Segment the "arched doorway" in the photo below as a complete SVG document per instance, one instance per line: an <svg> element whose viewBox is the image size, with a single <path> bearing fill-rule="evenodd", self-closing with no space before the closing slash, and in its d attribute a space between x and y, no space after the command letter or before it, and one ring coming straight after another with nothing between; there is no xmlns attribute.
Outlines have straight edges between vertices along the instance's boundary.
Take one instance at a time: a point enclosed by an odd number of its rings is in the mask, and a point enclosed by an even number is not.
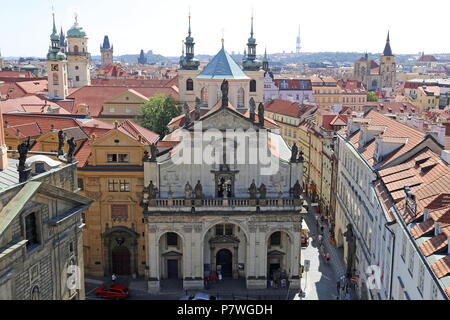
<svg viewBox="0 0 450 320"><path fill-rule="evenodd" d="M160 260L160 275L161 279L183 279L183 243L182 239L178 233L172 232L167 232L161 236L159 240Z"/></svg>
<svg viewBox="0 0 450 320"><path fill-rule="evenodd" d="M291 265L292 253L291 249L293 244L290 236L287 232L281 231L273 231L267 239L267 273L268 279L276 280L280 280L283 278L288 278L295 270L291 270L292 264Z"/></svg>
<svg viewBox="0 0 450 320"><path fill-rule="evenodd" d="M220 267L223 277L232 277L232 270L233 272L232 263L232 253L230 250L226 249L222 249L217 252L216 257L216 266L222 266Z"/></svg>
<svg viewBox="0 0 450 320"><path fill-rule="evenodd" d="M117 247L112 250L112 272L118 275L130 275L131 271L131 261L130 256L131 258L130 252L127 247L121 246Z"/></svg>

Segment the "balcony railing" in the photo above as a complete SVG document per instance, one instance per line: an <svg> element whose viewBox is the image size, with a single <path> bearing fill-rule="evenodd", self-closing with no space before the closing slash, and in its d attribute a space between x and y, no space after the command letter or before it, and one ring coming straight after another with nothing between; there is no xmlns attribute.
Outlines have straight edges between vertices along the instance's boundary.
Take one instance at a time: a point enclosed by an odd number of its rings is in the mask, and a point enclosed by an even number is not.
<svg viewBox="0 0 450 320"><path fill-rule="evenodd" d="M239 207L274 207L291 207L303 205L303 199L299 198L268 198L264 199L226 198L211 198L195 199L173 198L158 198L156 199L144 200L144 206L150 208L171 208L178 207L176 208L189 207L226 207L230 208Z"/></svg>

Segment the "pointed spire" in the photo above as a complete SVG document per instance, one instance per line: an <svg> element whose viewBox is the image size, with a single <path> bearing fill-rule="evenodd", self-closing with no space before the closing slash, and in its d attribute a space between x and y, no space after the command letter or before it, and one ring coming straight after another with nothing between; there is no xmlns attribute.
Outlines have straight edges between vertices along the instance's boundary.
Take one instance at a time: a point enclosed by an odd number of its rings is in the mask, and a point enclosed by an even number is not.
<svg viewBox="0 0 450 320"><path fill-rule="evenodd" d="M254 18L253 14L253 10L252 8L251 23L251 32L250 34L252 39L253 37L253 33L254 35L253 28L253 22Z"/></svg>
<svg viewBox="0 0 450 320"><path fill-rule="evenodd" d="M57 34L56 26L55 21L55 14L53 8L52 8L53 24L53 34Z"/></svg>
<svg viewBox="0 0 450 320"><path fill-rule="evenodd" d="M387 38L385 47L383 52L383 56L393 56L390 44L390 31L388 30Z"/></svg>
<svg viewBox="0 0 450 320"><path fill-rule="evenodd" d="M189 13L188 17L189 23L188 34L190 38L191 35L191 15L190 10L189 8Z"/></svg>

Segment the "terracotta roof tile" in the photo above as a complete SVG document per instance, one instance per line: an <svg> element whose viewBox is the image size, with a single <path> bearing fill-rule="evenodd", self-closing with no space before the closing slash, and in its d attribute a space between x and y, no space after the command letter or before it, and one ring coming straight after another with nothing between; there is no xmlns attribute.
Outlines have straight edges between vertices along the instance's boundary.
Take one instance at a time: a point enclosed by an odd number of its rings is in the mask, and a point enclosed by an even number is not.
<svg viewBox="0 0 450 320"><path fill-rule="evenodd" d="M434 220L432 219L427 219L427 220L418 224L412 228L410 230L411 235L416 239L417 239L430 232L434 230Z"/></svg>
<svg viewBox="0 0 450 320"><path fill-rule="evenodd" d="M431 265L431 267L438 278L441 278L448 275L450 272L450 255L448 255L444 257Z"/></svg>
<svg viewBox="0 0 450 320"><path fill-rule="evenodd" d="M448 243L448 237L443 234L439 234L439 235L432 238L420 244L419 248L426 257L427 257L438 252L447 247Z"/></svg>

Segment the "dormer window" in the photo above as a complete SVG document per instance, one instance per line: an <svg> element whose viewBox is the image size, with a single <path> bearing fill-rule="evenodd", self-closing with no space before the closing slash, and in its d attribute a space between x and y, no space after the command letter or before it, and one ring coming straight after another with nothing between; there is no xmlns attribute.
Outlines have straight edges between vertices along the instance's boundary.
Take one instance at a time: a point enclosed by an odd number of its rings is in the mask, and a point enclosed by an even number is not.
<svg viewBox="0 0 450 320"><path fill-rule="evenodd" d="M107 157L107 162L112 163L125 163L129 162L129 155L127 154L108 154Z"/></svg>

